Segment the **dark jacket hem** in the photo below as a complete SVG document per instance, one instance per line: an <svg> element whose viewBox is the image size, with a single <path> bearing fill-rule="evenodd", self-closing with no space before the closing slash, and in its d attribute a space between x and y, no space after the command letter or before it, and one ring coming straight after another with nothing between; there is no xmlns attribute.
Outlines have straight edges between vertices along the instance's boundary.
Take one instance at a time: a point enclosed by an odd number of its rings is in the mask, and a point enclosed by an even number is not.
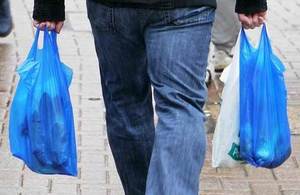
<svg viewBox="0 0 300 195"><path fill-rule="evenodd" d="M44 21L64 21L65 19L65 9L64 0L35 0L34 2L33 19L34 19L41 22Z"/></svg>
<svg viewBox="0 0 300 195"><path fill-rule="evenodd" d="M139 8L162 9L170 9L188 7L198 7L205 6L216 7L216 0L156 0L151 1L153 2L159 2L157 3L152 3L150 1L140 0L92 0L112 7L128 7ZM34 0L34 4L33 19L40 21L65 21L65 9L64 0ZM235 11L238 13L251 14L259 12L266 11L267 9L267 4L266 0L237 0ZM144 3L138 3L142 1Z"/></svg>
<svg viewBox="0 0 300 195"><path fill-rule="evenodd" d="M238 0L236 4L236 6L235 10L237 13L250 14L266 11L267 9L267 4L266 0Z"/></svg>
<svg viewBox="0 0 300 195"><path fill-rule="evenodd" d="M216 0L192 0L186 1L180 0L166 1L162 1L158 3L137 3L125 1L121 2L117 2L104 0L91 0L97 2L110 7L124 7L135 8L154 9L172 9L176 8L193 7L200 7L205 6L216 7Z"/></svg>

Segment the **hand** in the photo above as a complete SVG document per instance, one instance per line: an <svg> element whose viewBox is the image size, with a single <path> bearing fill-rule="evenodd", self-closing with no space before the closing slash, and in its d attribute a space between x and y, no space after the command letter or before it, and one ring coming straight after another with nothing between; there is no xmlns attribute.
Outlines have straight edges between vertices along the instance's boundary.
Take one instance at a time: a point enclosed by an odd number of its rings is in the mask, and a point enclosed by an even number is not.
<svg viewBox="0 0 300 195"><path fill-rule="evenodd" d="M258 27L264 23L266 19L266 11L262 12L261 12L249 15L242 14L238 14L238 17L242 25L245 29L255 29L253 28Z"/></svg>
<svg viewBox="0 0 300 195"><path fill-rule="evenodd" d="M64 24L64 22L63 21L53 22L48 21L42 22L41 22L34 20L33 22L33 26L35 26L35 27L40 29L43 30L46 28L49 30L54 30L58 33L60 33L61 30Z"/></svg>

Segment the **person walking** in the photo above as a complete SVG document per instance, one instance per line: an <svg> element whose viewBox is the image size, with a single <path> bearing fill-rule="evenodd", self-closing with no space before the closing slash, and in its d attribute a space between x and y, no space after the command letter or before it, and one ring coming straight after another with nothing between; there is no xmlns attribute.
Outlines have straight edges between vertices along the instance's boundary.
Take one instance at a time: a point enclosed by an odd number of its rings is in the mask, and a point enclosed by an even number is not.
<svg viewBox="0 0 300 195"><path fill-rule="evenodd" d="M11 31L13 26L12 19L10 11L9 1L7 0L0 0L0 37L4 37L10 34Z"/></svg>
<svg viewBox="0 0 300 195"><path fill-rule="evenodd" d="M208 63L212 63L215 72L222 72L224 68L230 64L232 60L232 54L231 52L236 42L241 26L237 16L234 12L236 0L217 0L217 7L215 16L215 20L213 24L212 33L212 42L214 47L211 61Z"/></svg>
<svg viewBox="0 0 300 195"><path fill-rule="evenodd" d="M199 175L205 159L206 143L206 137L204 129L204 116L202 108L205 102L207 94L205 84L205 76L210 39L216 4L215 0L87 0L88 17L90 21L100 68L101 81L106 111L106 120L108 137L119 175L126 195L197 195L199 190ZM65 16L63 0L35 0L33 16L35 26L42 29L46 28L60 32ZM262 24L265 17L267 6L265 0L238 0L236 10L240 15L240 19L245 28L253 28ZM158 116L158 123L154 125L152 102L152 87L156 104L155 109Z"/></svg>

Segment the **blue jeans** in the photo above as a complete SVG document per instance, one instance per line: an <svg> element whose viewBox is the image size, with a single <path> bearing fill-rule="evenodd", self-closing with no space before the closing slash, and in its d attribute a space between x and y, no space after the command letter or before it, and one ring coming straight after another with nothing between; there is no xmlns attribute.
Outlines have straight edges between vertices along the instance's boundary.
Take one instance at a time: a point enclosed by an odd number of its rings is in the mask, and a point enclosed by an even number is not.
<svg viewBox="0 0 300 195"><path fill-rule="evenodd" d="M106 118L108 137L119 175L126 195L197 195L199 188L199 176L205 158L206 142L204 127L204 116L202 108L206 99L205 77L212 23L214 16L214 9L208 7L165 10L138 9L132 8L111 8L89 0L87 1L88 15L92 28L95 44L100 66L101 81L106 112ZM156 127L154 123L151 86L153 87L154 97L156 105L155 110L158 116L158 121Z"/></svg>

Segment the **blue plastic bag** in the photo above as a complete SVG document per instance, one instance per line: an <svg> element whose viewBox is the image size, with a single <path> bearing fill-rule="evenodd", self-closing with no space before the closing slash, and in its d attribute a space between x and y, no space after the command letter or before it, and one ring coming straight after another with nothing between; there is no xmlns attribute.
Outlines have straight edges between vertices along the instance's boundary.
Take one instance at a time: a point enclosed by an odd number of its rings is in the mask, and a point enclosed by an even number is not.
<svg viewBox="0 0 300 195"><path fill-rule="evenodd" d="M267 33L266 27L264 24L262 31L258 48L251 47L243 28L241 34L240 57L240 154L243 159L249 163L257 167L274 168L279 166L291 155L291 149L290 132L287 113L287 93L285 85L283 72L286 70L281 62L273 53Z"/></svg>
<svg viewBox="0 0 300 195"><path fill-rule="evenodd" d="M68 89L72 79L72 70L61 62L59 56L55 32L44 30L43 49L38 49L38 38L41 31L37 30L33 44L28 56L24 63L19 66L17 70L20 78L12 104L10 112L9 130L10 150L15 157L22 159L31 170L38 173L47 174L61 174L75 176L77 175L77 160L75 134L72 106Z"/></svg>

